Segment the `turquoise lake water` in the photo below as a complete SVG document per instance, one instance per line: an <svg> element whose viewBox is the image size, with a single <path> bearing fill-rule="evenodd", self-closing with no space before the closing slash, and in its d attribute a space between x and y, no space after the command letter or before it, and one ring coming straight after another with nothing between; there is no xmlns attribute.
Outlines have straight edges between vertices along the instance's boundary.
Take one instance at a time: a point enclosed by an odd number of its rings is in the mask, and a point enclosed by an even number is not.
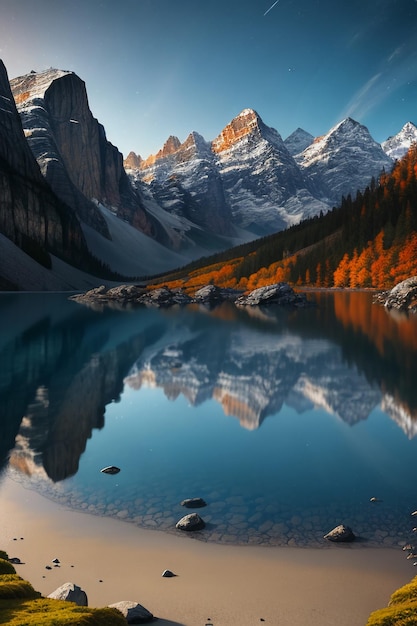
<svg viewBox="0 0 417 626"><path fill-rule="evenodd" d="M417 519L410 514L417 508L417 318L390 314L372 302L372 293L338 292L307 295L317 306L297 311L276 308L239 310L229 303L217 308L94 310L69 301L64 294L5 294L0 297L0 400L1 404L0 455L3 476L7 475L70 507L125 520L141 526L177 533L175 523L190 511L179 504L184 498L203 497L208 505L198 511L207 524L194 538L225 543L327 547L322 535L340 523L349 524L363 546L397 546L413 540ZM120 466L121 472L112 476L99 472L106 465Z"/></svg>

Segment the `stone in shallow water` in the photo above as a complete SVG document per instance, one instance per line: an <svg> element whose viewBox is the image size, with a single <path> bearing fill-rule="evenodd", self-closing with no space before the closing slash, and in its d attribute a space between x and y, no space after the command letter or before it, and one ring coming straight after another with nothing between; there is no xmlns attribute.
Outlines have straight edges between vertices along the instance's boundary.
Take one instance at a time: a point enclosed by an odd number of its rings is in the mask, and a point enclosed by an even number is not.
<svg viewBox="0 0 417 626"><path fill-rule="evenodd" d="M336 527L324 536L324 538L334 542L349 542L355 540L355 536L353 533L352 529L348 526L341 524Z"/></svg>
<svg viewBox="0 0 417 626"><path fill-rule="evenodd" d="M184 506L188 508L198 508L205 507L206 503L203 498L197 497L195 498L189 498L182 501L180 502L181 506Z"/></svg>
<svg viewBox="0 0 417 626"><path fill-rule="evenodd" d="M107 466L107 467L100 469L101 473L111 474L116 474L120 472L120 468L119 468L115 466Z"/></svg>
<svg viewBox="0 0 417 626"><path fill-rule="evenodd" d="M176 524L176 528L185 531L193 531L202 529L205 527L205 523L203 519L196 513L192 513L185 516L180 519Z"/></svg>

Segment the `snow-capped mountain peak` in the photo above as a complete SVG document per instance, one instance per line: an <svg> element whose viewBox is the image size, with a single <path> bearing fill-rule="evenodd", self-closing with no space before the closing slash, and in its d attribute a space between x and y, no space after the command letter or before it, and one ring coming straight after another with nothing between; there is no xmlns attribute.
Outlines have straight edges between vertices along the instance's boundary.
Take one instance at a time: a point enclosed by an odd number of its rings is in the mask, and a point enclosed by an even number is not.
<svg viewBox="0 0 417 626"><path fill-rule="evenodd" d="M346 118L330 129L328 133L318 138L300 154L295 156L296 160L307 176L316 181L321 193L326 195L330 202L339 203L343 195L362 190L370 183L372 177L378 177L384 169L390 170L393 163L391 158L384 152L380 144L373 139L366 127L351 118Z"/></svg>
<svg viewBox="0 0 417 626"><path fill-rule="evenodd" d="M393 159L399 159L404 156L412 145L417 143L417 126L411 122L407 122L400 131L400 132L393 136L389 137L386 141L381 144L385 153Z"/></svg>
<svg viewBox="0 0 417 626"><path fill-rule="evenodd" d="M314 140L314 136L309 133L302 128L298 128L284 140L284 144L291 155L294 156L300 153L305 150L308 146L312 144Z"/></svg>
<svg viewBox="0 0 417 626"><path fill-rule="evenodd" d="M230 149L236 144L246 138L265 138L270 140L272 134L275 141L282 143L282 139L278 132L266 126L257 112L251 108L246 108L237 115L221 132L211 143L212 151L216 154L224 152Z"/></svg>

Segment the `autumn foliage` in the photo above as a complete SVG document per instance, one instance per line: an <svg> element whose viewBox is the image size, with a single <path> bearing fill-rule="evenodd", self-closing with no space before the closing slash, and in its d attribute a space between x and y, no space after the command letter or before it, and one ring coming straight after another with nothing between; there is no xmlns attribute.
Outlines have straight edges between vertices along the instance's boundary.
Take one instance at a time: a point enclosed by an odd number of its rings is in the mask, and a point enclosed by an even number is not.
<svg viewBox="0 0 417 626"><path fill-rule="evenodd" d="M286 230L228 251L196 266L177 272L172 281L163 281L170 286L183 286L189 291L194 291L204 284L212 283L218 286L249 290L275 282L285 281L295 286L306 286L324 288L369 288L388 289L398 282L412 275L417 275L417 146L412 146L406 156L398 161L390 173L383 173L378 181L372 180L365 192L358 192L355 199L350 196L342 199L341 205L325 214L308 219Z"/></svg>

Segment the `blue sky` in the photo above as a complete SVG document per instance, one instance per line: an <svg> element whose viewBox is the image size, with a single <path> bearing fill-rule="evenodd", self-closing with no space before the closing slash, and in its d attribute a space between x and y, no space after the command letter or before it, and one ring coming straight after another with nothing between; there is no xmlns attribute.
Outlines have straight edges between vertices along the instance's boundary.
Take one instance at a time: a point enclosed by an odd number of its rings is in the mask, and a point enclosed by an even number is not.
<svg viewBox="0 0 417 626"><path fill-rule="evenodd" d="M267 125L277 129L284 138L299 126L318 137L348 115L367 126L375 139L381 141L398 132L407 121L417 122L417 0L280 0L273 6L274 0L70 0L0 0L0 54L11 78L32 71L54 67L73 71L85 81L92 114L104 125L108 139L126 155L131 150L145 157L161 148L169 135L177 135L182 142L193 129L209 140L214 139L226 124L244 108L255 108Z"/></svg>

